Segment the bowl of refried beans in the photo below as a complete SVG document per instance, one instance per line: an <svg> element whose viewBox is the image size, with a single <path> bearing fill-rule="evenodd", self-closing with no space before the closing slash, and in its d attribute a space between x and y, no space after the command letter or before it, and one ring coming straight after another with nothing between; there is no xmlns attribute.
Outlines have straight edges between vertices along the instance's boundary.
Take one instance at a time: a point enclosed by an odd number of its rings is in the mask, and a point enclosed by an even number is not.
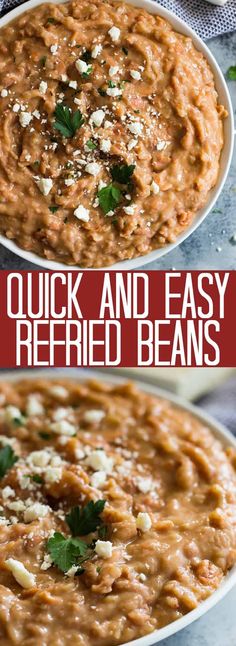
<svg viewBox="0 0 236 646"><path fill-rule="evenodd" d="M30 0L1 18L0 63L0 156L0 242L25 259L51 269L71 267L133 269L162 256L192 233L212 208L223 186L230 165L233 143L233 112L225 80L209 49L183 21L151 0L136 0L131 3L113 0L103 0L41 3L36 0Z"/></svg>
<svg viewBox="0 0 236 646"><path fill-rule="evenodd" d="M166 392L149 385L131 382L92 371L70 371L69 377L52 370L3 375L0 380L0 534L1 542L0 565L0 640L2 646L70 646L115 646L123 644L149 646L185 627L203 614L225 595L236 581L236 473L236 440L230 433L204 413Z"/></svg>

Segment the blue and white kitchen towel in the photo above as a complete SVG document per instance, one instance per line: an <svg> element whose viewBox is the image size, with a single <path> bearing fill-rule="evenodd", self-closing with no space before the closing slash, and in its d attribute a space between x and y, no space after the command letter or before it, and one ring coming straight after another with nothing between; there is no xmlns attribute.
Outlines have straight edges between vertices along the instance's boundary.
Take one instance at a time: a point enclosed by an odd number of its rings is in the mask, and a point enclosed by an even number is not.
<svg viewBox="0 0 236 646"><path fill-rule="evenodd" d="M218 6L210 3L205 0L159 0L159 4L173 12L195 30L197 34L205 40L232 31L236 31L236 0L230 0L223 6ZM19 0L0 0L0 13L4 14L11 9L21 3Z"/></svg>

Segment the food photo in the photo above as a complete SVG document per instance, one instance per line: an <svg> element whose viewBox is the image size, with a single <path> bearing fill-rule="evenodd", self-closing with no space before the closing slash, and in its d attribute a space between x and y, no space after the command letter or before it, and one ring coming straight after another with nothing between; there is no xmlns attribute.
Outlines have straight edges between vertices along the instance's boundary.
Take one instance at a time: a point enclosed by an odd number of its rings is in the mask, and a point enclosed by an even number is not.
<svg viewBox="0 0 236 646"><path fill-rule="evenodd" d="M197 406L159 386L105 370L95 373L90 370L29 370L1 372L0 381L0 499L1 509L0 528L1 544L0 567L0 636L2 646L25 645L46 646L89 645L110 646L125 644L149 646L165 639L165 644L188 644L188 631L201 624L200 617L213 608L232 589L236 581L236 438L218 419L209 415L209 409L222 420L222 400L232 417L225 418L230 429L236 431L234 407L236 382L235 373L216 375ZM221 633L227 646L233 645L234 623L228 631ZM194 379L195 368L187 372L189 379ZM172 641L181 629L181 642ZM192 632L191 643L196 643Z"/></svg>
<svg viewBox="0 0 236 646"><path fill-rule="evenodd" d="M31 0L10 10L7 1L0 23L0 121L1 125L0 208L0 241L2 245L2 268L17 268L43 267L47 269L90 268L134 269L148 263L151 268L163 268L181 255L183 244L192 245L191 263L199 262L199 245L190 241L198 240L207 214L211 216L207 236L203 232L204 252L211 263L216 227L221 226L220 241L228 236L228 262L234 263L236 237L229 211L214 208L228 175L232 158L234 137L234 116L228 85L234 90L234 73L222 71L210 49L200 36L201 26L196 25L196 31L177 14L151 0L122 1L104 0L47 3ZM224 42L234 42L236 24L231 0L219 9L202 0L201 11L213 12L213 32ZM220 15L215 11L228 13L229 21L220 27ZM230 185L230 214L234 198L234 187ZM222 230L226 218L230 231Z"/></svg>

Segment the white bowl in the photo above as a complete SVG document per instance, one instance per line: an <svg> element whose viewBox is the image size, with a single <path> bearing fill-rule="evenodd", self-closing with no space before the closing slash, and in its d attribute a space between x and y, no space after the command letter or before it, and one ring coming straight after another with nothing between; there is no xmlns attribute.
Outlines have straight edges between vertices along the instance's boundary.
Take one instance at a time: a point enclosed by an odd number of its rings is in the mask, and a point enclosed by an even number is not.
<svg viewBox="0 0 236 646"><path fill-rule="evenodd" d="M236 564L223 579L218 589L195 609L191 611L183 617L152 633L143 637L133 640L121 646L151 646L172 635L189 625L199 618L212 608L229 592L236 583ZM88 369L51 369L47 369L16 371L8 373L4 372L0 374L0 381L17 381L23 378L27 378L31 380L39 377L43 378L58 379L63 377L67 377L81 382L89 378L95 378L103 382L118 384L128 382L127 378L116 376L105 370L98 372ZM147 384L138 380L132 379L138 388L146 392L168 400L177 406L191 413L210 428L213 434L220 440L223 445L236 448L236 439L225 427L203 411L178 397L168 392L153 385Z"/></svg>
<svg viewBox="0 0 236 646"><path fill-rule="evenodd" d="M170 22L175 30L189 37L191 37L196 48L203 53L211 68L215 79L215 84L218 94L220 103L224 105L228 112L228 117L224 122L224 145L221 156L219 174L217 182L214 188L210 191L206 205L198 211L191 225L181 234L177 238L176 242L167 245L163 248L157 249L143 256L119 262L103 268L107 270L112 269L126 270L135 269L146 264L157 260L172 250L187 238L201 224L216 202L224 185L229 169L232 157L234 140L234 120L232 104L228 89L223 75L213 55L205 44L186 23L172 12L162 7L152 0L126 0L132 5L143 8L153 14L157 14ZM15 242L0 235L0 243L8 249L29 262L34 263L51 270L82 269L78 266L70 266L63 263L48 260L36 255L35 253L21 249ZM0 28L26 11L35 7L42 3L41 0L29 0L11 11L6 15L0 19ZM51 0L51 4L58 4L66 0Z"/></svg>

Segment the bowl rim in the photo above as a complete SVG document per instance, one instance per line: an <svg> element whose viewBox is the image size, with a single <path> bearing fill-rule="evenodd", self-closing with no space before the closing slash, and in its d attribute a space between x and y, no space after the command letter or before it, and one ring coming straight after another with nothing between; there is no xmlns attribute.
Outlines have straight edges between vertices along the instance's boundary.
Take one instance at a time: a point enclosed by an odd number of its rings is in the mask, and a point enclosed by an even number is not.
<svg viewBox="0 0 236 646"><path fill-rule="evenodd" d="M35 369L29 368L24 370L6 371L0 373L0 383L4 381L16 382L22 379L29 379L46 378L56 380L66 378L81 382L90 379L97 379L105 383L118 384L126 383L131 381L141 390L147 393L155 395L161 398L167 399L177 407L191 413L202 422L208 425L210 429L217 439L224 445L229 445L236 448L236 437L223 425L206 412L179 396L159 387L144 381L135 378L129 379L124 375L111 374L111 371L87 369L88 368L43 368ZM236 585L236 563L229 572L223 579L219 587L205 600L196 608L177 620L158 630L153 631L152 633L123 644L120 646L151 646L170 636L175 634L184 628L188 626L207 612L223 599L228 592Z"/></svg>
<svg viewBox="0 0 236 646"><path fill-rule="evenodd" d="M224 76L215 58L208 47L189 25L171 11L163 7L153 0L125 0L128 4L145 9L153 14L159 15L171 23L176 30L192 39L196 48L204 55L213 73L218 94L222 94L222 99L228 112L228 116L224 123L224 144L221 153L219 175L216 183L209 193L206 205L197 212L190 226L178 236L175 242L166 245L162 248L158 248L142 256L117 262L113 264L99 268L93 267L89 268L76 265L70 265L41 257L31 251L27 251L18 246L17 243L0 234L0 242L3 246L28 262L32 263L49 270L66 270L70 269L79 270L124 270L137 269L158 260L176 248L196 230L213 208L224 186L229 170L233 154L234 140L234 116L231 98ZM30 0L18 6L0 18L0 29L25 12L42 4L47 0ZM49 0L48 4L61 4L67 0Z"/></svg>

